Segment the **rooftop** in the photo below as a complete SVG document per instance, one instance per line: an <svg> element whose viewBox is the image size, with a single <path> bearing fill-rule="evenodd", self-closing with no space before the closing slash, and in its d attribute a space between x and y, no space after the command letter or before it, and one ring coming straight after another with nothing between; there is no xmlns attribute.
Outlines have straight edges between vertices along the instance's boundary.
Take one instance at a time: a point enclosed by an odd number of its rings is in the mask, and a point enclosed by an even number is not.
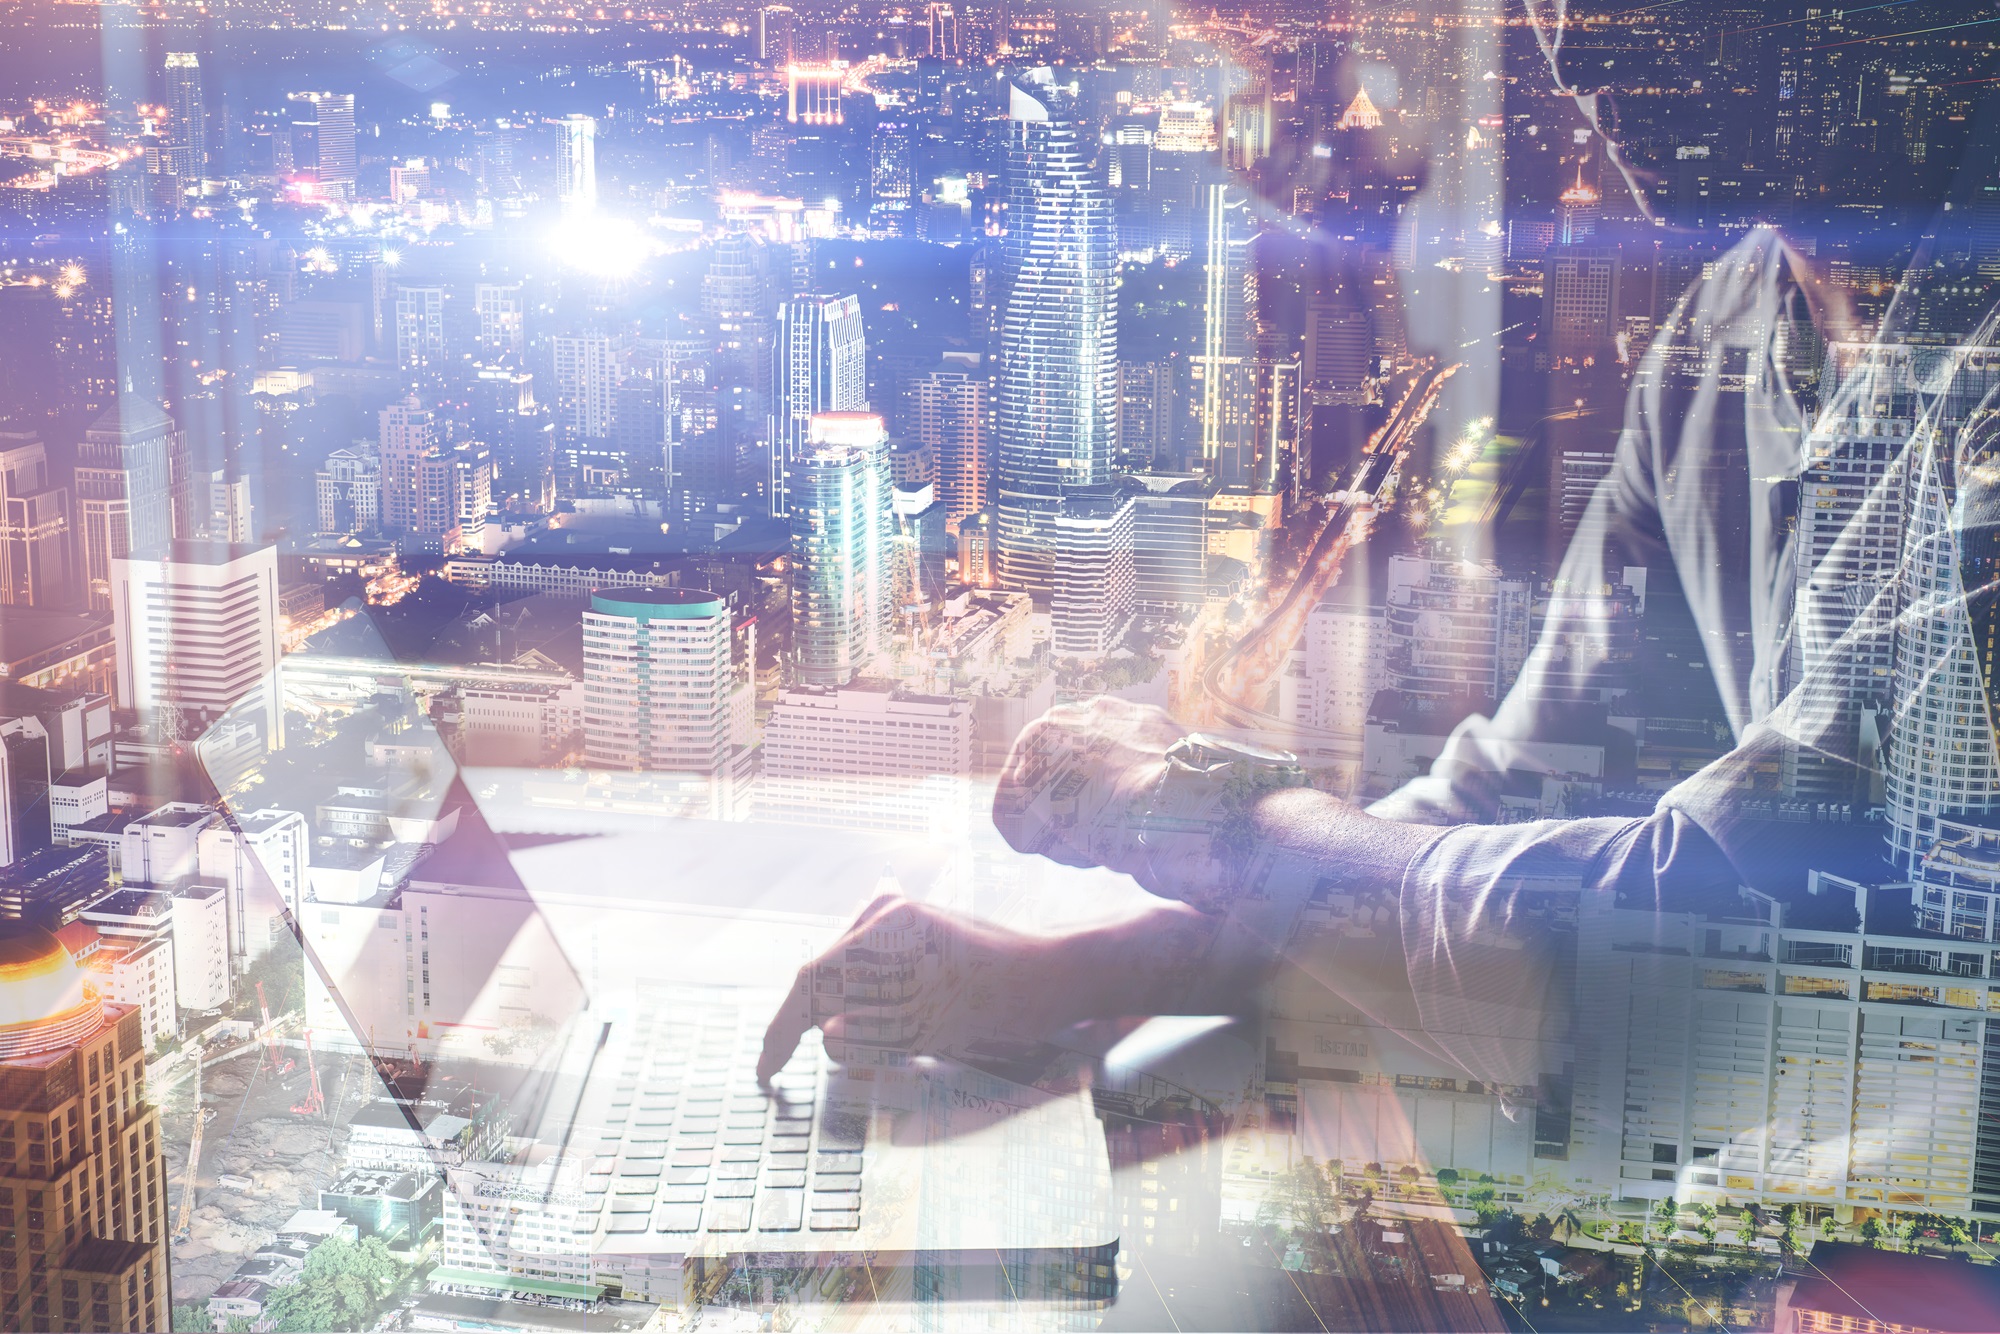
<svg viewBox="0 0 2000 1334"><path fill-rule="evenodd" d="M1796 1262L1801 1272L1790 1303L1793 1309L1808 1309L1886 1325L1956 1334L1993 1330L2000 1321L2000 1268L1878 1249L1859 1244L1816 1241L1808 1260Z"/></svg>

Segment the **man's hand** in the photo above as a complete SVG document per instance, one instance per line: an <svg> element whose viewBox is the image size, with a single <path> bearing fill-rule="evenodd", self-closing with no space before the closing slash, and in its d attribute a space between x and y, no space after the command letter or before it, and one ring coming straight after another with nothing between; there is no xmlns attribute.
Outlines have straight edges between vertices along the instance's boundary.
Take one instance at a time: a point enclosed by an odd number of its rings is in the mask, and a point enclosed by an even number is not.
<svg viewBox="0 0 2000 1334"><path fill-rule="evenodd" d="M1100 696L1087 703L1058 706L1033 723L1017 739L1000 776L994 802L995 825L1013 848L1075 867L1103 867L1135 876L1149 891L1176 899L1188 897L1173 890L1174 867L1162 864L1159 846L1148 846L1142 823L1167 770L1166 751L1188 731L1162 710Z"/></svg>
<svg viewBox="0 0 2000 1334"><path fill-rule="evenodd" d="M783 1068L807 1029L821 1028L831 1057L842 1061L854 1046L876 1046L909 1055L960 1055L981 1040L1042 1041L1081 1021L1165 1012L1171 996L1185 991L1172 983L1197 961L1214 927L1210 919L1179 905L1165 905L1136 920L1056 937L1031 936L963 917L897 896L884 896L867 907L834 945L798 971L791 992L767 1026L757 1077L766 1084Z"/></svg>

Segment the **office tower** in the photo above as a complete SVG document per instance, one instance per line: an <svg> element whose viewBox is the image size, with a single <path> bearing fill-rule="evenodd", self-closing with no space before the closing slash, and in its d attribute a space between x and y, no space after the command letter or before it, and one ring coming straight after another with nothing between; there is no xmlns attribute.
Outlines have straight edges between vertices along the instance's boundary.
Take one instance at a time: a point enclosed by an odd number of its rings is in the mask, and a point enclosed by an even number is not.
<svg viewBox="0 0 2000 1334"><path fill-rule="evenodd" d="M933 59L954 60L959 57L959 43L956 12L951 4L933 0L927 9L928 29L928 53Z"/></svg>
<svg viewBox="0 0 2000 1334"><path fill-rule="evenodd" d="M936 472L939 498L945 507L949 526L955 531L962 518L990 504L993 473L995 391L989 360L977 353L946 352L939 364L911 383L911 415L914 438L930 450Z"/></svg>
<svg viewBox="0 0 2000 1334"><path fill-rule="evenodd" d="M1566 246L1579 244L1595 236L1602 209L1600 192L1584 180L1582 165L1580 162L1575 182L1563 191L1558 200L1555 243Z"/></svg>
<svg viewBox="0 0 2000 1334"><path fill-rule="evenodd" d="M1150 244L1157 255L1182 259L1195 253L1201 242L1200 226L1205 219L1205 189L1217 174L1214 117L1208 105L1197 102L1172 102L1162 109L1153 137L1145 205Z"/></svg>
<svg viewBox="0 0 2000 1334"><path fill-rule="evenodd" d="M1115 443L1116 363L1116 293L1111 211L1071 114L1070 93L1056 89L1051 72L1038 68L1011 85L1006 175L1008 204L1003 256L1006 283L997 438L999 575L1005 586L1046 593L1053 590L1054 541L1047 522L1067 490L1108 482Z"/></svg>
<svg viewBox="0 0 2000 1334"><path fill-rule="evenodd" d="M47 931L15 923L0 929L0 993L11 1020L0 1040L0 1204L21 1220L0 1253L0 1326L16 1330L148 1330L169 1328L167 1160L156 1109L145 1101L146 1044L137 1008L97 999L65 947Z"/></svg>
<svg viewBox="0 0 2000 1334"><path fill-rule="evenodd" d="M9 867L50 846L52 834L49 789L52 775L49 738L44 724L36 717L17 717L0 721L0 867Z"/></svg>
<svg viewBox="0 0 2000 1334"><path fill-rule="evenodd" d="M758 27L758 55L760 60L769 66L780 67L790 65L795 59L796 15L793 9L784 5L768 5L759 10Z"/></svg>
<svg viewBox="0 0 2000 1334"><path fill-rule="evenodd" d="M596 120L589 116L574 113L559 121L563 139L563 153L558 193L564 211L572 213L589 213L597 207L598 197L595 154Z"/></svg>
<svg viewBox="0 0 2000 1334"><path fill-rule="evenodd" d="M442 370L446 356L444 324L445 289L441 286L397 284L394 289L394 338L398 364L407 370Z"/></svg>
<svg viewBox="0 0 2000 1334"><path fill-rule="evenodd" d="M907 121L883 121L877 123L870 141L869 150L871 197L876 208L901 209L908 207L913 196L913 128Z"/></svg>
<svg viewBox="0 0 2000 1334"><path fill-rule="evenodd" d="M83 576L88 604L95 610L111 606L112 562L127 556L161 551L173 538L172 482L175 456L183 445L172 419L156 404L125 394L116 407L102 415L88 428L78 454L75 478L82 533Z"/></svg>
<svg viewBox="0 0 2000 1334"><path fill-rule="evenodd" d="M945 506L937 499L935 483L927 482L892 483L891 502L895 548L893 554L894 573L890 598L890 614L907 617L917 610L943 601L946 595L946 561L950 546Z"/></svg>
<svg viewBox="0 0 2000 1334"><path fill-rule="evenodd" d="M196 491L201 503L192 535L227 544L247 544L254 540L254 521L250 482L246 476L231 477L225 468L198 473L196 480Z"/></svg>
<svg viewBox="0 0 2000 1334"><path fill-rule="evenodd" d="M274 546L246 547L191 541L177 543L154 557L128 557L113 562L112 600L118 702L169 735L191 739L226 712L258 726L255 743L266 751L281 744L281 708L275 676L278 656L277 559Z"/></svg>
<svg viewBox="0 0 2000 1334"><path fill-rule="evenodd" d="M1091 492L1070 492L1050 516L1054 566L1051 605L1051 653L1057 658L1089 662L1103 659L1121 644L1135 612L1134 527L1135 504L1131 495L1108 489Z"/></svg>
<svg viewBox="0 0 2000 1334"><path fill-rule="evenodd" d="M1555 351L1568 354L1611 349L1618 322L1622 254L1617 247L1551 247L1544 259L1544 297L1543 328Z"/></svg>
<svg viewBox="0 0 2000 1334"><path fill-rule="evenodd" d="M381 524L382 480L379 460L374 454L342 449L330 453L324 467L315 474L318 535L338 537L373 533Z"/></svg>
<svg viewBox="0 0 2000 1334"><path fill-rule="evenodd" d="M2000 385L2000 348L1964 346L1939 353L1910 347L1885 350L1906 354L1903 366L1883 367L1876 357L1862 369L1862 385L1894 376L1916 392L1902 398L1910 415L1881 422L1887 436L1907 441L1901 466L1908 493L1900 512L1903 525L1893 621L1894 665L1888 697L1893 706L1883 767L1892 861L1905 869L1929 850L1943 817L1989 817L2000 808L2000 753L1990 699L1996 669L1994 580L2000 576L2000 502L1984 468L1959 455L1966 424ZM1888 417L1898 398L1875 392L1853 400L1872 417ZM1863 628L1883 624L1880 611ZM1843 389L1834 404L1849 400Z"/></svg>
<svg viewBox="0 0 2000 1334"><path fill-rule="evenodd" d="M731 665L731 617L725 601L713 593L683 589L620 589L595 592L584 615L584 690L583 723L585 764L597 768L650 771L675 784L681 810L726 819L739 812L747 794L745 765L748 698Z"/></svg>
<svg viewBox="0 0 2000 1334"><path fill-rule="evenodd" d="M949 838L966 830L969 803L964 782L972 767L973 708L970 701L883 689L807 687L785 689L771 709L763 736L763 769L756 809L761 820L804 826L875 830Z"/></svg>
<svg viewBox="0 0 2000 1334"><path fill-rule="evenodd" d="M814 417L827 413L860 413L867 404L866 356L864 330L858 297L850 296L801 296L780 305L772 355L771 411L768 432L771 466L770 513L783 518L791 512L797 462L810 447Z"/></svg>
<svg viewBox="0 0 2000 1334"><path fill-rule="evenodd" d="M322 92L292 94L292 100L309 104L313 112L310 129L317 153L315 178L322 194L337 198L346 198L352 195L357 177L355 106L353 95Z"/></svg>
<svg viewBox="0 0 2000 1334"><path fill-rule="evenodd" d="M478 339L481 350L491 355L521 357L525 355L525 301L521 283L482 283L475 286L475 306L478 323Z"/></svg>
<svg viewBox="0 0 2000 1334"><path fill-rule="evenodd" d="M997 557L994 516L991 510L980 510L961 517L957 532L957 579L960 584L971 588L990 589L998 586Z"/></svg>
<svg viewBox="0 0 2000 1334"><path fill-rule="evenodd" d="M461 441L449 447L434 447L415 463L414 513L408 532L447 553L479 550L492 502L493 463L490 450L481 442Z"/></svg>
<svg viewBox="0 0 2000 1334"><path fill-rule="evenodd" d="M1388 648L1384 609L1329 601L1320 603L1308 614L1304 639L1304 682L1297 719L1300 725L1357 737L1363 734L1374 695L1384 684L1383 661Z"/></svg>
<svg viewBox="0 0 2000 1334"><path fill-rule="evenodd" d="M166 97L173 139L185 154L184 181L200 181L208 172L208 119L201 71L196 54L191 52L168 52L165 58Z"/></svg>
<svg viewBox="0 0 2000 1334"><path fill-rule="evenodd" d="M1251 233L1247 200L1241 192L1216 183L1204 190L1203 231L1204 280L1202 342L1191 366L1202 470L1220 476L1227 456L1233 473L1244 475L1252 471L1241 466L1242 455L1255 452L1255 371L1250 354L1245 297ZM1232 478L1227 485L1246 485L1246 481Z"/></svg>
<svg viewBox="0 0 2000 1334"><path fill-rule="evenodd" d="M1225 165L1235 171L1250 172L1271 153L1273 134L1273 105L1269 90L1260 88L1230 96L1225 105L1224 154Z"/></svg>
<svg viewBox="0 0 2000 1334"><path fill-rule="evenodd" d="M1895 663L1896 569L1902 553L1906 509L1913 499L1904 481L1918 409L1918 389L1910 347L1846 344L1833 349L1839 382L1805 438L1794 549L1794 623L1786 666L1788 706L1809 717L1817 747L1787 747L1781 779L1788 796L1842 802L1864 798L1852 769L1828 756L1855 754L1865 711L1887 718Z"/></svg>
<svg viewBox="0 0 2000 1334"><path fill-rule="evenodd" d="M1119 361L1117 370L1116 465L1120 471L1147 471L1161 462L1176 435L1172 428L1173 398L1173 375L1169 364L1156 361Z"/></svg>
<svg viewBox="0 0 2000 1334"><path fill-rule="evenodd" d="M556 390L555 423L565 445L571 447L581 440L606 438L610 435L618 374L618 346L613 336L599 334L558 335L551 340Z"/></svg>
<svg viewBox="0 0 2000 1334"><path fill-rule="evenodd" d="M67 550L69 540L68 491L51 485L44 443L33 433L0 427L0 606L47 606L70 597Z"/></svg>
<svg viewBox="0 0 2000 1334"><path fill-rule="evenodd" d="M1134 596L1137 609L1153 613L1176 614L1201 606L1207 598L1208 566L1208 510L1215 488L1214 481L1189 474L1134 473L1127 479L1133 488L1133 536Z"/></svg>
<svg viewBox="0 0 2000 1334"><path fill-rule="evenodd" d="M435 415L414 395L379 412L380 496L382 526L391 531L409 531L416 527L418 462L430 453L437 439Z"/></svg>
<svg viewBox="0 0 2000 1334"><path fill-rule="evenodd" d="M796 679L809 685L845 685L882 650L890 604L892 519L886 436L881 417L863 412L822 413L811 421L809 446L797 463L795 501L791 513L793 655Z"/></svg>
<svg viewBox="0 0 2000 1334"><path fill-rule="evenodd" d="M1397 554L1390 559L1387 594L1388 684L1409 696L1438 701L1494 701L1504 696L1527 658L1531 626L1530 589L1525 582L1503 578L1496 566L1468 561Z"/></svg>

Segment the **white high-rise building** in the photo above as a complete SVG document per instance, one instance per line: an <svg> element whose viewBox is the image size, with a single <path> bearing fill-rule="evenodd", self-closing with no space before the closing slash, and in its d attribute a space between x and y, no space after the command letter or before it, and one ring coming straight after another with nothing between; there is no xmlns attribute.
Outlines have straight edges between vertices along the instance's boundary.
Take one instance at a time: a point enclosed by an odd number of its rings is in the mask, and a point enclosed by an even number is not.
<svg viewBox="0 0 2000 1334"><path fill-rule="evenodd" d="M480 283L475 286L475 306L478 323L478 337L482 350L491 354L521 357L525 352L525 301L521 283Z"/></svg>
<svg viewBox="0 0 2000 1334"><path fill-rule="evenodd" d="M803 296L780 304L774 344L769 435L771 454L771 514L783 518L791 512L798 460L810 449L813 419L823 413L856 413L868 406L865 337L858 297L852 296Z"/></svg>
<svg viewBox="0 0 2000 1334"><path fill-rule="evenodd" d="M436 441L436 416L414 395L381 411L379 415L380 478L380 520L383 526L394 531L407 531L416 527L418 500L418 472L421 461L429 455Z"/></svg>
<svg viewBox="0 0 2000 1334"><path fill-rule="evenodd" d="M738 813L747 793L747 693L731 663L731 616L726 603L714 593L679 589L620 589L595 592L583 617L583 724L585 763L591 767L652 772L671 785L681 811L710 818L728 818Z"/></svg>
<svg viewBox="0 0 2000 1334"><path fill-rule="evenodd" d="M555 374L557 427L569 441L606 438L611 434L619 374L619 341L607 334L558 335L551 340Z"/></svg>
<svg viewBox="0 0 2000 1334"><path fill-rule="evenodd" d="M758 818L794 824L926 834L947 839L966 830L969 810L965 781L972 763L973 711L970 701L878 689L802 687L785 691L774 705L764 730L762 775L757 804Z"/></svg>
<svg viewBox="0 0 2000 1334"><path fill-rule="evenodd" d="M947 352L936 367L910 386L915 438L929 449L936 462L939 497L945 506L949 525L955 531L960 520L989 504L994 469L995 397L992 368L980 353Z"/></svg>
<svg viewBox="0 0 2000 1334"><path fill-rule="evenodd" d="M793 644L798 681L834 687L848 683L882 649L892 589L892 515L887 436L882 419L872 413L822 413L811 422L810 444L796 467L796 501L791 514Z"/></svg>
<svg viewBox="0 0 2000 1334"><path fill-rule="evenodd" d="M1383 608L1323 602L1308 614L1302 648L1302 670L1294 719L1299 725L1358 737L1363 734L1371 701L1385 683L1383 664L1388 638Z"/></svg>
<svg viewBox="0 0 2000 1334"><path fill-rule="evenodd" d="M1136 578L1133 554L1135 504L1130 495L1109 490L1103 493L1078 493L1065 496L1047 520L1054 567L1051 606L1051 649L1055 657L1088 661L1103 659L1119 646L1133 619L1136 603Z"/></svg>
<svg viewBox="0 0 2000 1334"><path fill-rule="evenodd" d="M172 488L175 456L181 451L181 437L172 419L157 405L128 395L87 429L74 473L81 523L83 574L90 605L96 610L111 606L112 563L128 555L158 553L176 536Z"/></svg>
<svg viewBox="0 0 2000 1334"><path fill-rule="evenodd" d="M292 100L309 104L313 109L314 138L317 149L316 179L321 193L336 198L347 198L352 194L357 177L355 102L354 95L323 92L304 92L290 95Z"/></svg>
<svg viewBox="0 0 2000 1334"><path fill-rule="evenodd" d="M1531 626L1531 587L1526 581L1504 579L1496 566L1469 561L1401 555L1390 558L1387 597L1387 684L1413 697L1433 699L1468 698L1494 700L1504 697L1528 656Z"/></svg>
<svg viewBox="0 0 2000 1334"><path fill-rule="evenodd" d="M184 542L153 558L127 557L112 562L112 601L118 703L189 739L226 712L258 726L264 750L281 745L282 712L274 673L279 658L276 548Z"/></svg>
<svg viewBox="0 0 2000 1334"><path fill-rule="evenodd" d="M238 967L263 955L287 932L286 913L296 915L305 899L311 836L304 816L299 812L267 809L237 813L230 822L215 818L199 830L197 846L198 878L221 885L225 892L230 952Z"/></svg>
<svg viewBox="0 0 2000 1334"><path fill-rule="evenodd" d="M561 124L564 146L559 196L565 212L587 213L595 210L598 200L595 154L596 120L586 115L574 114L563 118Z"/></svg>

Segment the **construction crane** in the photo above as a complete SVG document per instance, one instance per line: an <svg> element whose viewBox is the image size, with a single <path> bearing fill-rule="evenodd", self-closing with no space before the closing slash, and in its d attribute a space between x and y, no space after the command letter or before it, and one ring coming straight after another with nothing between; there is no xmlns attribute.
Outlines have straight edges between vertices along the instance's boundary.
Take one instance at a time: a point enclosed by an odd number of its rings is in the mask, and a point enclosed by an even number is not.
<svg viewBox="0 0 2000 1334"><path fill-rule="evenodd" d="M216 1113L202 1104L202 1053L198 1045L193 1048L194 1074L193 1106L194 1118L174 1236L176 1241L185 1241L190 1235L192 1214L195 1202L196 1182L207 1123Z"/></svg>
<svg viewBox="0 0 2000 1334"><path fill-rule="evenodd" d="M309 1028L305 1034L305 1056L310 1079L310 1083L305 1099L291 1108L294 1113L304 1115L317 1115L324 1111L325 1100L314 1056L312 1033Z"/></svg>
<svg viewBox="0 0 2000 1334"><path fill-rule="evenodd" d="M263 1023L264 1041L264 1051L260 1055L260 1070L268 1064L273 1073L281 1077L291 1072L295 1065L278 1044L262 981L256 983Z"/></svg>

